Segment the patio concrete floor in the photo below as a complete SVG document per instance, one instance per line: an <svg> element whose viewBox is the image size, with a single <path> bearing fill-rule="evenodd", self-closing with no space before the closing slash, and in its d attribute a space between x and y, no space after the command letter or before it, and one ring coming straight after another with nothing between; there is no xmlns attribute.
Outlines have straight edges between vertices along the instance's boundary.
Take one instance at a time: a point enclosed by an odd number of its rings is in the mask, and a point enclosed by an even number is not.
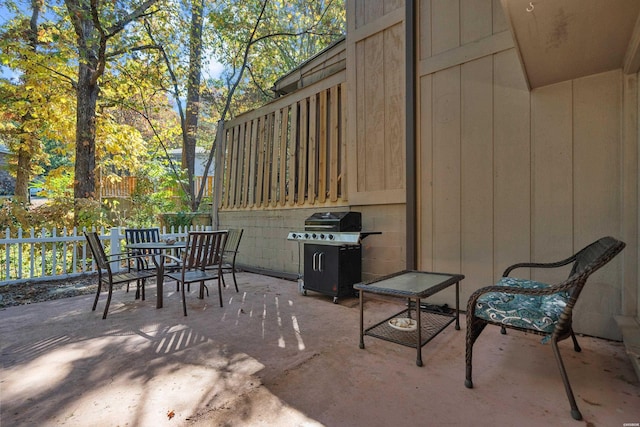
<svg viewBox="0 0 640 427"><path fill-rule="evenodd" d="M214 286L211 296L199 301L194 288L188 298L189 317L183 317L180 298L172 282L165 286L164 309L155 309L155 286L147 286L147 301L135 301L132 293L116 290L107 320L100 318L106 297L102 296L96 312L90 311L93 296L81 296L0 310L0 340L2 368L0 379L0 425L5 426L388 426L407 425L432 426L619 426L640 424L640 385L621 343L579 336L583 351L575 354L569 341L561 343L561 351L584 421L573 420L550 345L540 345L540 337L511 331L503 337L495 327L484 330L474 350L474 389L464 388L465 322L459 332L451 325L422 349L423 367L415 366L416 349L365 336L366 349L358 349L358 299L346 298L333 305L329 297L310 292L308 296L300 295L294 282L248 273L238 274L240 293L230 287L223 290L225 307L219 308ZM368 324L391 315L403 307L387 301L367 300L364 319Z"/></svg>

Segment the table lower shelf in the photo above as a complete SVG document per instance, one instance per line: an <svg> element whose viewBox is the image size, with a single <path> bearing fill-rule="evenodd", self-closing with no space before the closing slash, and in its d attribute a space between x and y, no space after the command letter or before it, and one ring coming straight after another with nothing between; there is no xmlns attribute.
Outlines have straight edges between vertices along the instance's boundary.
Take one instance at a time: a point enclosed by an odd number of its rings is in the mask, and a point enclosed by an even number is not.
<svg viewBox="0 0 640 427"><path fill-rule="evenodd" d="M373 337L403 345L409 347L416 348L418 339L418 330L410 331L404 331L393 328L388 323L389 320L397 317L407 317L408 308L364 330L364 334ZM456 319L455 312L447 313L422 310L421 315L421 346L423 346L437 335ZM416 318L415 310L411 310L411 318Z"/></svg>

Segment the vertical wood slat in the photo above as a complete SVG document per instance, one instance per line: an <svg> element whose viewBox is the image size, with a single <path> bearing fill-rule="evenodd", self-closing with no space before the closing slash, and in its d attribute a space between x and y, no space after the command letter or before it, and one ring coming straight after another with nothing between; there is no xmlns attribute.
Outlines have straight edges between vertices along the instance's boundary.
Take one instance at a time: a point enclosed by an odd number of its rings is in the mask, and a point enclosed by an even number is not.
<svg viewBox="0 0 640 427"><path fill-rule="evenodd" d="M290 121L289 107L286 107L281 110L282 116L280 138L280 155L279 162L278 185L278 201L280 206L284 206L286 202L287 164L287 160L290 153L288 152L287 145Z"/></svg>
<svg viewBox="0 0 640 427"><path fill-rule="evenodd" d="M298 191L297 202L299 206L305 203L305 193L307 186L307 182L306 178L307 172L307 148L309 136L308 133L308 125L309 121L308 112L308 98L307 98L300 101L300 112L299 143L298 175L298 179L297 183L298 187Z"/></svg>
<svg viewBox="0 0 640 427"><path fill-rule="evenodd" d="M298 138L298 125L297 127L298 119L298 109L297 102L295 102L291 105L290 116L290 134L288 142L289 163L287 172L288 176L287 183L287 199L291 207L295 204L296 194L296 167L298 156L298 148L297 144Z"/></svg>
<svg viewBox="0 0 640 427"><path fill-rule="evenodd" d="M259 121L256 117L252 122L251 140L250 145L251 148L249 160L250 166L248 172L248 206L251 207L255 206L256 201L255 198L256 184L256 180L257 174L256 167L258 144L258 125Z"/></svg>
<svg viewBox="0 0 640 427"><path fill-rule="evenodd" d="M273 138L272 129L275 125L275 113L273 112L267 116L265 125L264 144L265 155L264 162L264 172L262 202L263 207L267 207L270 203L271 174L272 164L272 142Z"/></svg>
<svg viewBox="0 0 640 427"><path fill-rule="evenodd" d="M316 200L317 167L317 108L318 96L315 94L310 97L309 108L309 128L308 151L308 184L307 199L309 203L314 204Z"/></svg>
<svg viewBox="0 0 640 427"><path fill-rule="evenodd" d="M239 197L238 192L238 167L239 151L242 137L244 133L243 130L243 125L236 126L236 132L234 133L233 144L232 171L230 187L231 193L230 207L237 207L237 201Z"/></svg>
<svg viewBox="0 0 640 427"><path fill-rule="evenodd" d="M256 175L257 182L256 183L256 188L255 203L258 207L262 206L263 200L263 181L265 174L265 143L266 121L266 115L259 118L258 128L259 128L258 134L257 151L258 157Z"/></svg>
<svg viewBox="0 0 640 427"><path fill-rule="evenodd" d="M224 148L223 152L226 153L224 157L224 163L226 166L224 172L224 184L223 189L224 193L222 199L221 197L223 207L228 209L229 205L229 201L231 173L231 165L229 164L232 154L232 145L233 133L234 129L232 128L225 132L224 144Z"/></svg>
<svg viewBox="0 0 640 427"><path fill-rule="evenodd" d="M329 153L329 200L335 203L338 199L338 176L339 172L338 168L339 164L339 118L338 109L339 105L338 100L338 86L333 86L330 90L330 113L329 111L330 116L329 120L330 124Z"/></svg>
<svg viewBox="0 0 640 427"><path fill-rule="evenodd" d="M324 203L326 199L326 190L327 184L326 180L327 176L327 91L325 90L320 93L319 106L320 117L319 120L319 132L318 155L318 200L320 203Z"/></svg>
<svg viewBox="0 0 640 427"><path fill-rule="evenodd" d="M271 162L271 171L272 171L270 184L271 190L269 198L271 206L275 207L277 205L278 195L278 184L279 158L282 154L280 151L280 143L279 145L282 122L282 110L275 111L273 134L272 143L270 144L273 148Z"/></svg>
<svg viewBox="0 0 640 427"><path fill-rule="evenodd" d="M236 190L236 198L234 207L238 208L242 207L244 184L243 186L244 180L243 174L244 168L245 147L246 133L248 129L247 123L243 123L240 127L241 130L238 141L238 156L237 163Z"/></svg>
<svg viewBox="0 0 640 427"><path fill-rule="evenodd" d="M242 207L245 208L247 207L249 194L249 186L250 178L249 173L251 157L252 147L251 141L252 135L251 128L252 130L252 122L247 122L245 126L245 131L243 159L242 193Z"/></svg>

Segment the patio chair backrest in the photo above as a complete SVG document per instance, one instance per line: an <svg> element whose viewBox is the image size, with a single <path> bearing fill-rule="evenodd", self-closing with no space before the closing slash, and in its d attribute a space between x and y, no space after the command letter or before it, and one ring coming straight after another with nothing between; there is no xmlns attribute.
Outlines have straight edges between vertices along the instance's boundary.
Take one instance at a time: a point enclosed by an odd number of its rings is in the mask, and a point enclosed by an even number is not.
<svg viewBox="0 0 640 427"><path fill-rule="evenodd" d="M107 257L105 253L97 232L83 232L86 238L89 245L91 251L93 255L94 261L100 270L106 270L111 273L110 265L107 260Z"/></svg>
<svg viewBox="0 0 640 427"><path fill-rule="evenodd" d="M612 237L607 236L595 241L578 252L572 258L574 262L569 278L560 284L559 286L563 288L569 295L564 312L556 326L556 334L561 335L569 331L571 326L572 311L589 276L612 260L615 256L623 250L626 244Z"/></svg>
<svg viewBox="0 0 640 427"><path fill-rule="evenodd" d="M238 251L239 246L243 233L243 229L229 229L224 248L224 254L226 258L233 259Z"/></svg>
<svg viewBox="0 0 640 427"><path fill-rule="evenodd" d="M208 267L219 264L227 235L227 231L191 231L188 235L187 245L183 264L183 268L189 270L197 269L204 270Z"/></svg>
<svg viewBox="0 0 640 427"><path fill-rule="evenodd" d="M618 240L612 237L608 236L596 241L587 246L574 255L575 260L569 277L579 274L585 274L590 275L608 262L620 252L625 247L625 243Z"/></svg>
<svg viewBox="0 0 640 427"><path fill-rule="evenodd" d="M125 238L127 244L135 243L160 242L160 233L158 228L126 228L125 231ZM158 250L154 253L159 254L161 250Z"/></svg>

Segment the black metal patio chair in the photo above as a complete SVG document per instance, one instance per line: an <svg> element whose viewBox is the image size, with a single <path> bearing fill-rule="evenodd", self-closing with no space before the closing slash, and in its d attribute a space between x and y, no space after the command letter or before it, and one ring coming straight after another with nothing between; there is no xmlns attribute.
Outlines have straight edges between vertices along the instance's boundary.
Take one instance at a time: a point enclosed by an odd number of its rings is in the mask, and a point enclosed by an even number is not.
<svg viewBox="0 0 640 427"><path fill-rule="evenodd" d="M125 236L126 244L153 242L160 242L160 233L158 228L128 228L124 230L125 232ZM161 254L161 251L157 250L134 250L128 249L127 252L128 256L136 256L135 263L129 263L129 271L138 270L136 271L149 270L156 268L149 263L149 256L157 256ZM137 280L136 299L140 297L141 281ZM129 284L128 282L126 291L129 292ZM141 288L144 292L144 287Z"/></svg>
<svg viewBox="0 0 640 427"><path fill-rule="evenodd" d="M236 291L239 291L236 276L236 259L240 243L243 233L243 229L229 229L227 238L226 239L222 259L222 269L223 277L222 275L223 284L226 288L224 273L232 273L232 275Z"/></svg>
<svg viewBox="0 0 640 427"><path fill-rule="evenodd" d="M506 268L502 278L496 285L484 287L476 291L470 296L467 306L466 355L466 388L473 388L472 375L472 353L474 343L487 324L500 325L502 333L506 333L505 328L545 335L543 342L551 341L553 352L559 368L571 409L571 414L574 419L581 420L582 416L577 406L558 347L558 342L571 337L576 353L581 351L572 327L572 313L578 298L589 276L610 261L625 247L625 243L611 237L604 237L589 245L565 260L548 263L519 263ZM513 270L519 268L557 268L573 263L568 279L555 285L550 285L534 281L508 277Z"/></svg>
<svg viewBox="0 0 640 427"><path fill-rule="evenodd" d="M181 285L184 316L187 316L185 289L188 284L196 282L200 282L199 298L204 298L204 291L209 289L205 286L205 281L217 279L220 307L223 307L222 294L222 262L221 264L222 253L227 235L227 231L192 231L188 233L187 246L182 259L177 261L181 261L181 267L179 271L166 273L165 276L174 280ZM170 255L163 255L175 261L177 259Z"/></svg>
<svg viewBox="0 0 640 427"><path fill-rule="evenodd" d="M83 232L87 241L97 267L98 273L98 286L92 309L95 312L103 284L107 286L108 290L108 295L102 319L106 319L112 295L114 285L124 283L128 284L133 281L136 281L142 289L142 300L145 300L144 285L147 278L155 277L155 272L148 270L129 270L121 272L112 272L111 262L123 263L136 262L141 255L129 256L125 254L114 254L107 256L101 243L97 232ZM135 294L140 295L140 288Z"/></svg>

